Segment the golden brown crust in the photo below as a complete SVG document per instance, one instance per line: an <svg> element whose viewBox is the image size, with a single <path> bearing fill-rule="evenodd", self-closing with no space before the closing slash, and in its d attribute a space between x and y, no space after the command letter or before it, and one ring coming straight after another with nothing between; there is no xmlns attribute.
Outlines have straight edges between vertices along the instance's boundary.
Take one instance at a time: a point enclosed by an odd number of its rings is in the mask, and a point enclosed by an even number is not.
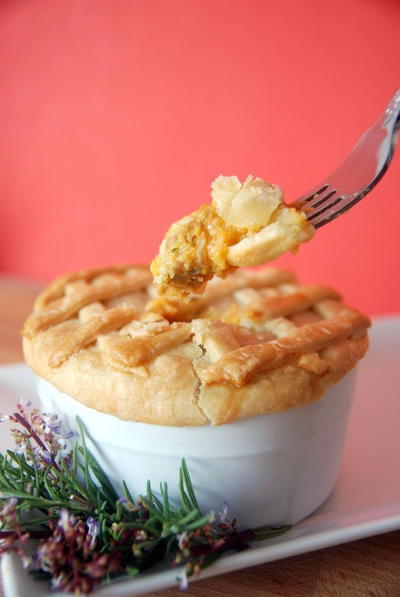
<svg viewBox="0 0 400 597"><path fill-rule="evenodd" d="M188 323L176 322L170 325L165 331L163 330L153 336L131 337L116 335L101 338L100 344L106 359L109 364L117 369L121 367L128 368L139 366L152 361L155 357L172 349L186 342L191 334L191 328Z"/></svg>
<svg viewBox="0 0 400 597"><path fill-rule="evenodd" d="M106 267L80 270L76 272L69 273L59 276L53 281L39 294L34 303L34 310L44 308L47 304L64 295L66 285L79 280L83 280L89 282L93 279L105 273L112 273L125 272L128 268L134 266L120 265L116 264L116 265ZM134 268L147 269L146 266L139 265L135 265Z"/></svg>
<svg viewBox="0 0 400 597"><path fill-rule="evenodd" d="M136 314L136 310L131 307L122 307L106 310L99 314L80 326L75 330L71 330L63 336L60 342L49 358L49 365L52 367L58 367L73 355L83 348L95 342L100 334L106 334L119 329L124 325L135 318Z"/></svg>
<svg viewBox="0 0 400 597"><path fill-rule="evenodd" d="M265 343L241 347L236 349L209 366L202 372L201 379L205 384L210 384L226 382L240 387L260 373L264 373L298 361L301 356L319 351L336 341L345 338L351 338L360 330L365 330L369 324L368 319L356 311L345 308L330 320L306 324L289 332L287 336Z"/></svg>
<svg viewBox="0 0 400 597"><path fill-rule="evenodd" d="M152 280L148 270L135 268L127 268L117 272L105 271L98 276L85 278L82 271L77 281L69 282L64 285L65 295L50 301L48 292L44 291L38 298L37 303L39 307L26 319L22 332L26 337L33 337L36 333L65 320L69 319L85 306L93 302L111 299L145 287ZM45 301L45 306L42 310L40 306Z"/></svg>
<svg viewBox="0 0 400 597"><path fill-rule="evenodd" d="M39 296L22 332L25 357L32 369L59 389L90 407L125 419L164 425L217 425L243 418L303 405L319 398L327 388L352 369L368 348L368 318L345 304L334 290L321 286L300 286L291 272L270 268L258 271L239 271L224 280L212 281L203 295L183 304L177 300L168 304L154 300L149 271L141 266L119 266L98 270L87 270L59 278Z"/></svg>
<svg viewBox="0 0 400 597"><path fill-rule="evenodd" d="M282 411L291 408L303 406L320 398L329 387L338 381L355 366L358 360L363 357L368 348L368 338L364 337L351 341L345 341L332 347L325 352L323 359L326 364L326 373L321 375L308 371L297 365L288 365L269 371L267 375L261 375L253 379L250 383L238 388L226 383L220 383L213 385L204 385L199 398L199 406L206 417L217 424L224 424L240 419L262 414Z"/></svg>
<svg viewBox="0 0 400 597"><path fill-rule="evenodd" d="M36 335L33 339L23 338L23 344L26 361L37 375L46 379L62 392L72 396L83 404L96 410L114 415L122 419L154 424L177 426L191 425L196 426L203 425L208 422L195 403L198 380L190 365L191 360L198 356L194 349L183 347L179 351L161 355L146 366L127 371L115 369L106 362L97 347L91 346L85 349L65 362L59 368L52 368L48 362L48 355L53 345L53 334L48 331Z"/></svg>

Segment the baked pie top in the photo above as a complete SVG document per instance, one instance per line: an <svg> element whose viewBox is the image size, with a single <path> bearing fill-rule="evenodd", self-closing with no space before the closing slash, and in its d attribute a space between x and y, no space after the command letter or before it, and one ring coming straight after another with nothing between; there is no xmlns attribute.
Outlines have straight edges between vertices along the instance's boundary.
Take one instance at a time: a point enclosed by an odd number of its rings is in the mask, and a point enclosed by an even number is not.
<svg viewBox="0 0 400 597"><path fill-rule="evenodd" d="M129 420L172 426L213 424L217 425L248 417L304 405L321 397L327 388L341 379L365 353L368 347L367 329L370 323L367 317L344 303L336 291L321 285L300 285L292 272L274 268L253 271L239 270L224 279L212 279L202 295L194 295L183 301L177 297L157 297L148 267L128 265L92 270L84 270L58 278L39 295L22 329L25 358L32 369L59 389L92 408Z"/></svg>
<svg viewBox="0 0 400 597"><path fill-rule="evenodd" d="M181 295L203 291L206 282L214 276L224 277L238 267L258 265L271 261L287 251L296 251L299 245L313 237L314 227L308 222L304 213L284 204L282 191L278 186L250 176L242 184L236 176L229 177L219 176L212 184L212 205L204 205L194 212L171 225L160 247L159 253L150 266L160 294L172 294Z"/></svg>

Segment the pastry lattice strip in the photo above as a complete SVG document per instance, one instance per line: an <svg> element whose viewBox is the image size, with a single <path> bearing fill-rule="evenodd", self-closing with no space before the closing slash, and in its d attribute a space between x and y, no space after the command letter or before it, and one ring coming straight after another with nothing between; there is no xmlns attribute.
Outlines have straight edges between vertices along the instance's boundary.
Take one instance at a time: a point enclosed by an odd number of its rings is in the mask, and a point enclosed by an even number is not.
<svg viewBox="0 0 400 597"><path fill-rule="evenodd" d="M316 352L330 345L335 341L345 339L363 333L369 325L369 319L360 313L343 305L331 319L307 324L290 332L284 337L265 343L254 345L244 346L231 352L206 368L201 373L201 379L203 383L208 384L221 383L225 382L240 387L256 375L294 362L305 354Z"/></svg>
<svg viewBox="0 0 400 597"><path fill-rule="evenodd" d="M93 302L106 300L144 288L150 283L151 279L150 273L145 269L133 271L131 275L129 273L104 273L100 276L93 278L91 282L77 283L78 291L72 293L56 299L49 303L42 310L34 311L27 319L21 333L31 339L37 333L68 319L77 314L80 309Z"/></svg>
<svg viewBox="0 0 400 597"><path fill-rule="evenodd" d="M279 317L286 317L306 310L313 306L317 303L327 299L340 299L340 295L331 288L319 285L311 285L307 286L300 286L294 291L288 294L278 294L277 296L263 297L258 293L259 298L250 305L255 311L259 311L262 315L265 321Z"/></svg>
<svg viewBox="0 0 400 597"><path fill-rule="evenodd" d="M130 338L129 336L117 335L104 336L99 338L99 346L103 353L105 360L112 366L118 369L123 369L130 368L142 365L159 355L183 343L188 340L191 334L191 328L190 324L181 322L174 322L165 330L153 336L147 336Z"/></svg>
<svg viewBox="0 0 400 597"><path fill-rule="evenodd" d="M295 330L297 330L299 326L295 322L284 317L280 317L266 322L265 326L268 331L274 334L275 338L280 338L285 337L290 334L295 334ZM327 365L319 355L318 352L310 352L303 355L299 358L297 365L301 368L314 373L321 373L326 370ZM314 313L314 320L320 320L318 316Z"/></svg>
<svg viewBox="0 0 400 597"><path fill-rule="evenodd" d="M63 275L58 277L52 282L39 294L34 303L34 310L42 310L50 303L63 296L67 284L80 280L83 280L89 282L103 274L124 273L134 268L135 270L140 269L147 271L146 266L120 265L115 265L107 267L81 270Z"/></svg>
<svg viewBox="0 0 400 597"><path fill-rule="evenodd" d="M131 307L119 307L106 310L102 313L77 327L74 331L70 330L64 336L56 348L51 354L49 360L49 365L53 368L59 367L63 363L69 358L80 350L96 342L99 335L109 333L113 331L118 330L135 318L137 314L135 309Z"/></svg>

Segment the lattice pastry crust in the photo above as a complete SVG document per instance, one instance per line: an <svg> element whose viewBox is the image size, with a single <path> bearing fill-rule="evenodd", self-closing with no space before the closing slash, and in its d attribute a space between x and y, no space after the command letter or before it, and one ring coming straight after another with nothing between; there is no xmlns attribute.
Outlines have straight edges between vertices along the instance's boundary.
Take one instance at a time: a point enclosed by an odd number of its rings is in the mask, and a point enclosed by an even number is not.
<svg viewBox="0 0 400 597"><path fill-rule="evenodd" d="M239 270L223 280L213 279L203 294L184 302L176 298L155 298L149 270L141 266L115 266L96 270L85 270L58 278L40 294L22 330L25 359L33 370L55 386L88 406L124 419L173 426L214 424L218 425L244 418L304 405L321 397L327 388L341 379L365 353L368 347L367 329L371 323L367 317L344 303L336 291L324 286L301 286L289 271L271 268L255 271Z"/></svg>

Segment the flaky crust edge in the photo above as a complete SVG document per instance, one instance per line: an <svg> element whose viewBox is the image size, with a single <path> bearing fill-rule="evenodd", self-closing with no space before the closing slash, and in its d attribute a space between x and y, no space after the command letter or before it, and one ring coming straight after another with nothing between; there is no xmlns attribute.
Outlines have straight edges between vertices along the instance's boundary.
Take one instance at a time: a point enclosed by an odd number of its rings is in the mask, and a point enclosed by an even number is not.
<svg viewBox="0 0 400 597"><path fill-rule="evenodd" d="M239 388L227 383L202 384L195 370L195 359L173 350L156 358L144 367L133 367L127 372L121 372L104 363L96 346L83 349L57 369L51 368L47 362L53 349L54 338L51 333L41 332L33 338L23 337L23 348L26 362L37 375L44 378L62 392L71 396L90 408L128 420L167 426L199 426L207 424L219 425L254 416L300 407L319 399L330 386L336 383L354 367L368 350L368 336L352 338L337 342L319 353L328 366L322 373L316 373L301 367L299 363L283 366L259 375L250 382Z"/></svg>

